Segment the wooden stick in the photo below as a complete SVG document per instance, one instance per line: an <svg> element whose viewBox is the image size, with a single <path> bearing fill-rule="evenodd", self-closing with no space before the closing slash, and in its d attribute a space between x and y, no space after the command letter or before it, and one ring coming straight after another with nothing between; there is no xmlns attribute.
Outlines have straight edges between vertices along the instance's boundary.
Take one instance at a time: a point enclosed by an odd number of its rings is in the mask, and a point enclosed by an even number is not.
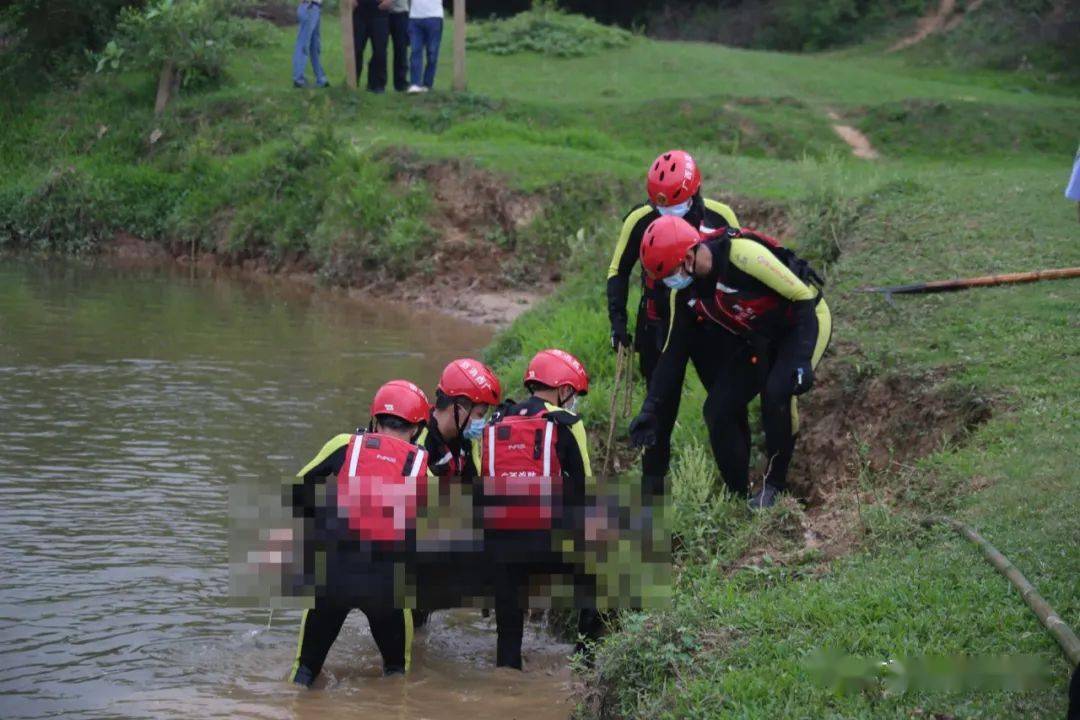
<svg viewBox="0 0 1080 720"><path fill-rule="evenodd" d="M342 49L344 54L346 78L346 86L354 91L357 87L357 68L355 54L355 47L353 23L353 9L355 5L355 0L340 0L340 14Z"/></svg>
<svg viewBox="0 0 1080 720"><path fill-rule="evenodd" d="M624 419L629 417L632 406L633 391L635 379L634 362L634 348L631 346L627 348L627 360L625 370L625 397L622 415Z"/></svg>
<svg viewBox="0 0 1080 720"><path fill-rule="evenodd" d="M611 398L609 420L609 429L607 437L607 443L604 461L602 468L602 477L606 477L609 473L615 429L617 418L616 412L618 407L620 384L623 375L626 356L625 348L620 344L617 348L616 369Z"/></svg>
<svg viewBox="0 0 1080 720"><path fill-rule="evenodd" d="M1042 270L1029 272L1002 274L961 279L945 280L894 286L858 288L857 292L866 292L883 293L887 295L943 292L1000 285L1025 283L1055 279L1066 279L1080 277L1080 267Z"/></svg>
<svg viewBox="0 0 1080 720"><path fill-rule="evenodd" d="M154 111L155 115L161 115L167 106L171 101L174 94L177 82L177 76L174 62L170 60L164 63L159 78L155 102L155 107Z"/></svg>
<svg viewBox="0 0 1080 720"><path fill-rule="evenodd" d="M457 92L463 92L467 89L466 68L466 0L454 0L453 6L454 34L454 70L453 89Z"/></svg>
<svg viewBox="0 0 1080 720"><path fill-rule="evenodd" d="M960 522L948 517L932 517L924 519L923 524L928 527L935 523L947 525L979 547L986 559L1020 592L1023 599L1036 615L1042 624L1056 640L1067 656L1074 665L1080 664L1080 640L1060 617L1017 568L1001 553L975 530Z"/></svg>

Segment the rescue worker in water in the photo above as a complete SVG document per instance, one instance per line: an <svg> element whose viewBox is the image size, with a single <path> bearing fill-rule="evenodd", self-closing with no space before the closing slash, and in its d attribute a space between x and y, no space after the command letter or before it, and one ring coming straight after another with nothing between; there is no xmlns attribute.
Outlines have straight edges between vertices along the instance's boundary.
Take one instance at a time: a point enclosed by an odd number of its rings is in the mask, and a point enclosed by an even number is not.
<svg viewBox="0 0 1080 720"><path fill-rule="evenodd" d="M739 340L733 352L727 344L718 345L701 378L708 392L703 411L715 461L727 486L735 493L748 494L751 438L748 431L747 406L760 392L767 461L761 488L749 501L752 508L770 507L785 488L798 430L797 397L811 390L816 368L831 339L832 318L822 295L822 280L806 262L772 238L752 230L734 230L706 233L676 217L663 217L650 224L641 245L641 264L648 274L671 289L669 334L641 410L629 426L632 444L649 446L658 442L658 433L664 432L659 411L668 398L681 392L681 369L699 326L716 326Z"/></svg>
<svg viewBox="0 0 1080 720"><path fill-rule="evenodd" d="M574 575L575 605L583 609L579 617L579 634L590 640L599 636L602 623L595 609L595 579L585 575L582 568L563 563L563 551L585 527L587 508L587 480L592 477L584 425L576 413L577 399L588 392L590 378L578 359L563 350L553 349L540 351L528 365L523 381L530 395L524 402L501 406L484 431L481 452L484 478L478 502L484 531L484 549L493 571L497 633L496 666L522 669L522 642L525 610L529 608L529 577L554 572L568 572Z"/></svg>
<svg viewBox="0 0 1080 720"><path fill-rule="evenodd" d="M458 500L463 502L468 499L472 484L478 476L480 439L489 411L501 401L501 384L490 367L475 359L464 358L452 361L443 369L435 393L435 403L417 441L429 453L429 471L439 478L440 493L461 490ZM459 604L447 601L458 591L469 589L460 581L463 577L480 575L477 565L479 553L441 553L437 562L425 562L418 588L423 598L424 607L413 612L414 628L424 627L429 617L431 606L446 607ZM453 496L446 498L450 503L455 501Z"/></svg>
<svg viewBox="0 0 1080 720"><path fill-rule="evenodd" d="M413 628L411 611L401 609L395 594L395 559L403 557L410 547L418 504L423 502L429 475L429 453L415 443L429 414L429 401L422 391L410 381L389 381L377 391L371 405L371 419L367 429L333 437L297 476L301 481L293 486L293 511L313 519L316 537L305 541L305 565L319 565L313 556L321 552L329 576L357 580L356 567L341 559L342 538L350 538L344 545L361 544L365 551L360 565L363 578L353 585L363 585L363 600L317 596L315 606L303 614L297 653L290 675L293 682L311 687L351 608L356 607L364 611L383 660L384 675L403 674L409 669ZM327 484L326 508L316 502L317 485Z"/></svg>

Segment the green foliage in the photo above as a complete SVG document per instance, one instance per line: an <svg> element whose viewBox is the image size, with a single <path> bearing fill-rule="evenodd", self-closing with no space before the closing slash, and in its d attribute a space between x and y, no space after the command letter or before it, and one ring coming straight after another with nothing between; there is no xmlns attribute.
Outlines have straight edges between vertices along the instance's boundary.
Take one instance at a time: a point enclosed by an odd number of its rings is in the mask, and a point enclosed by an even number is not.
<svg viewBox="0 0 1080 720"><path fill-rule="evenodd" d="M97 0L90 2L75 0L13 0L0 9L0 36L7 46L0 49L0 81L28 90L44 85L46 77L52 75L64 79L74 74L81 66L85 53L98 51L104 46L114 29L117 16L124 7L142 4L139 0Z"/></svg>
<svg viewBox="0 0 1080 720"><path fill-rule="evenodd" d="M532 9L504 20L492 20L473 24L473 35L468 42L472 48L495 55L508 55L528 52L559 57L582 57L596 54L605 50L624 47L630 43L632 36L628 31L602 25L581 15L570 14L558 9L554 2L535 2Z"/></svg>
<svg viewBox="0 0 1080 720"><path fill-rule="evenodd" d="M124 65L145 69L157 70L167 62L173 63L184 86L221 79L226 64L239 46L252 42L255 36L251 25L235 16L235 12L246 0L153 0L144 8L127 8L120 13L116 37L96 59L96 70L116 69Z"/></svg>

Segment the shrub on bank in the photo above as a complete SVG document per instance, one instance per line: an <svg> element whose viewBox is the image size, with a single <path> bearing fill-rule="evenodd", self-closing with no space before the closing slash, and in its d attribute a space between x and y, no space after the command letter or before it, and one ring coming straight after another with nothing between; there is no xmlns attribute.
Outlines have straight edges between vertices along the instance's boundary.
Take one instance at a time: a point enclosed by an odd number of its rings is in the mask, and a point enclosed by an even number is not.
<svg viewBox="0 0 1080 720"><path fill-rule="evenodd" d="M558 57L581 57L628 45L633 35L624 29L602 25L582 15L570 14L559 9L554 1L534 2L532 9L504 20L491 20L474 24L469 44L472 48L497 55L507 55L530 52Z"/></svg>

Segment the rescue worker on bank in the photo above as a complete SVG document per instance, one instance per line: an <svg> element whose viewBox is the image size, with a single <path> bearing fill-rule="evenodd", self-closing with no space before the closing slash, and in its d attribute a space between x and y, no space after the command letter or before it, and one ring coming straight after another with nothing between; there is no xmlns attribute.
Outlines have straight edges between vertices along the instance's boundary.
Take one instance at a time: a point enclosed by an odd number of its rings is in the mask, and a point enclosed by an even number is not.
<svg viewBox="0 0 1080 720"><path fill-rule="evenodd" d="M656 157L647 174L648 201L632 209L625 217L608 271L607 297L612 349L633 346L639 355L639 367L647 384L651 381L668 329L668 289L642 269L641 278L642 292L633 335L628 330L627 304L632 271L639 259L642 236L653 221L663 216L679 217L706 233L739 226L739 221L730 206L701 196L701 173L693 157L681 150L673 150ZM674 393L664 399L664 404L654 410L659 423L656 441L642 456L642 472L644 487L654 494L662 494L663 480L670 465L670 436L679 410L680 394ZM708 340L691 341L689 356L703 381L702 370L708 363L706 348L713 353L722 336L718 335ZM681 366L671 371L679 374L679 386L687 363L684 357Z"/></svg>
<svg viewBox="0 0 1080 720"><path fill-rule="evenodd" d="M435 403L430 412L426 427L421 431L418 442L428 452L430 473L440 478L442 490L448 491L436 504L436 509L453 510L452 504L466 502L470 497L462 487L451 487L456 483L469 487L478 476L480 439L489 411L500 403L502 386L492 369L476 359L464 358L452 361L444 368L435 392ZM461 552L462 548L455 546L451 553L449 543L443 552L438 552L434 562L425 562L418 588L424 599L424 607L414 612L414 627L419 628L427 623L431 607L458 606L464 603L451 601L457 591L471 589L462 580L480 573L477 563L480 553Z"/></svg>
<svg viewBox="0 0 1080 720"><path fill-rule="evenodd" d="M749 500L752 508L770 507L784 489L798 429L796 396L811 390L815 369L831 339L832 317L821 292L822 281L806 262L768 236L745 229L705 234L679 218L667 217L655 221L646 231L641 247L641 264L653 278L671 287L671 328L640 413L629 426L633 445L653 445L662 427L658 411L668 398L681 392L682 377L679 372L689 351L689 339L700 324L716 325L741 340L735 353L724 347L714 357L704 414L714 457L725 483L734 493L748 494L750 447L746 406L760 392L767 461L761 489Z"/></svg>
<svg viewBox="0 0 1080 720"><path fill-rule="evenodd" d="M324 567L331 592L316 593L316 606L303 614L297 653L290 675L293 682L310 687L320 672L329 651L352 607L364 611L383 660L384 675L404 674L409 667L413 627L410 610L401 610L395 583L396 560L407 556L418 505L422 503L428 480L428 452L415 444L430 410L424 393L411 382L396 380L382 385L372 401L369 428L333 437L297 476L302 482L293 485L293 510L310 518L314 537L305 537L305 566ZM317 501L319 485L326 484L326 502Z"/></svg>
<svg viewBox="0 0 1080 720"><path fill-rule="evenodd" d="M531 395L523 402L502 407L484 431L481 450L483 485L479 502L484 533L485 553L492 565L497 629L496 666L522 669L521 649L530 575L576 571L563 562L563 550L584 527L587 494L586 479L592 476L584 425L576 412L577 398L588 393L589 376L576 357L556 348L539 352L528 365L523 383ZM594 608L595 587L578 572L575 578L575 605ZM596 638L600 619L595 610L585 611L579 617L579 633Z"/></svg>

